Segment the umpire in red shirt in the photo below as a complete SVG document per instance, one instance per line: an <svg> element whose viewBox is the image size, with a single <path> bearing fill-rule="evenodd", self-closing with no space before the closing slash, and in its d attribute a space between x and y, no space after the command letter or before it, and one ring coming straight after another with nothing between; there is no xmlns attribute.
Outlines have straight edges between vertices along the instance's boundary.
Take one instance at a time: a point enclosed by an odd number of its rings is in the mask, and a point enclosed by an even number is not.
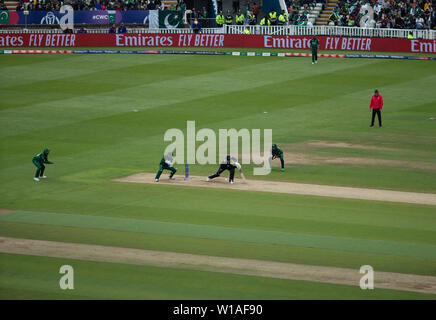
<svg viewBox="0 0 436 320"><path fill-rule="evenodd" d="M379 127L382 127L381 111L383 106L383 100L377 89L376 89L374 94L371 99L370 106L370 111L372 108L372 116L370 128L374 126L375 115L378 115Z"/></svg>

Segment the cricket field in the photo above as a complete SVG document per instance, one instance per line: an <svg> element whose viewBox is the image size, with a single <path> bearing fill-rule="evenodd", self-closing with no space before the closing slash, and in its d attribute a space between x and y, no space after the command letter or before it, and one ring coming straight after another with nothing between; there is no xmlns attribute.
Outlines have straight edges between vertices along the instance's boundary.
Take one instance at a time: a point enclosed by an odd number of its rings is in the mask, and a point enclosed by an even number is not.
<svg viewBox="0 0 436 320"><path fill-rule="evenodd" d="M320 58L318 64L312 66L310 58L213 55L71 54L0 55L1 187L0 212L0 299L436 299L436 61ZM265 176L253 176L254 165L243 165L248 187L243 187L238 172L234 187L225 183L228 173L208 185L203 180L217 169L217 165L189 165L191 180L184 181L184 165L177 165L176 179L173 184L165 171L158 184L153 181L167 143L163 136L170 127L186 131L187 121L195 121L196 129L272 129L273 140L284 152L286 171L281 173L278 160L274 160L272 173ZM384 98L383 127L370 127L369 101L376 87ZM51 150L45 178L35 183L32 157L46 147ZM60 267L70 265L74 271L74 289L60 289ZM371 266L374 272L374 289L360 289L361 266ZM342 187L334 194L321 192L328 186ZM356 191L352 197L346 196L346 190Z"/></svg>

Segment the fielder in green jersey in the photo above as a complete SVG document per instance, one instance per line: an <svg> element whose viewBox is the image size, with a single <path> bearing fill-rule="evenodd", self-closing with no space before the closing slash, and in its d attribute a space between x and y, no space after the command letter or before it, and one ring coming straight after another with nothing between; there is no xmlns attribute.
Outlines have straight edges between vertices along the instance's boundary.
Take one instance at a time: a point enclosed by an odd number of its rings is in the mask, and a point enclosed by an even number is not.
<svg viewBox="0 0 436 320"><path fill-rule="evenodd" d="M33 163L37 168L34 178L35 181L39 181L41 177L42 178L45 179L46 177L44 174L45 168L45 164L54 164L54 162L48 160L48 155L50 151L47 147L42 152L34 156L32 160Z"/></svg>
<svg viewBox="0 0 436 320"><path fill-rule="evenodd" d="M312 39L311 38L310 42L312 53L312 64L317 63L317 56L319 45L319 41L316 37L315 34Z"/></svg>
<svg viewBox="0 0 436 320"><path fill-rule="evenodd" d="M281 171L285 171L284 164L283 151L275 144L273 144L272 147L272 155L270 158L270 169L272 166L272 160L276 158L280 158L281 164Z"/></svg>
<svg viewBox="0 0 436 320"><path fill-rule="evenodd" d="M177 170L177 169L172 166L173 159L172 154L172 152L167 153L169 154L163 156L159 164L159 169L156 175L155 180L157 183L164 169L165 170L169 170L172 172L171 173L169 177L170 180L175 180L175 178L173 177Z"/></svg>

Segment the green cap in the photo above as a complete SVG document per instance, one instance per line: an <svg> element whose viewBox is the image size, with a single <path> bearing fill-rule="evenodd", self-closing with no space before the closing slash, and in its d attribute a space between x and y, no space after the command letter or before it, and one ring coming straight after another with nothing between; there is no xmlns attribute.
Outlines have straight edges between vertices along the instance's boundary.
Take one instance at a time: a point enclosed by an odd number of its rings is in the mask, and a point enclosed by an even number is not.
<svg viewBox="0 0 436 320"><path fill-rule="evenodd" d="M51 151L47 148L45 148L44 151L44 153L48 153Z"/></svg>

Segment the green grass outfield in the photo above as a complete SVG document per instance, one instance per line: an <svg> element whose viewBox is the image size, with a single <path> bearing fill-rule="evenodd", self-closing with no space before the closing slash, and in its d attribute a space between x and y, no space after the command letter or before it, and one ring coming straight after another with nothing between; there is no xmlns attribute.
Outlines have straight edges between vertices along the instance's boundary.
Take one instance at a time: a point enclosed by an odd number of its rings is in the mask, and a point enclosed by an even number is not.
<svg viewBox="0 0 436 320"><path fill-rule="evenodd" d="M390 290L384 290L364 291L357 287L309 282L234 275L178 269L149 267L110 263L87 262L78 260L58 259L42 257L0 254L0 263L2 274L0 281L1 287L9 289L0 291L0 299L34 299L36 295L40 299L166 299L215 299L345 299L431 299L435 296ZM75 290L60 290L58 285L59 279L59 265L68 264L74 266Z"/></svg>
<svg viewBox="0 0 436 320"><path fill-rule="evenodd" d="M436 276L436 206L214 189L189 188L162 185L115 183L113 179L140 172L155 172L166 145L162 137L168 128L186 129L186 120L196 120L196 128L249 128L273 129L273 141L285 149L285 161L295 153L304 154L308 163L288 164L284 174L275 168L271 174L260 179L436 193L436 61L424 61L321 58L316 66L307 58L163 55L0 55L0 102L1 190L0 207L17 211L0 215L0 236L92 244L350 268L358 270L364 264L373 265L374 270ZM177 269L60 259L9 254L0 254L0 298L61 298L226 299L435 299L435 295L379 289L363 291L356 287ZM50 159L57 163L46 168L47 179L36 184L32 179L35 169L30 159L45 147L52 149ZM383 128L369 128L369 100L376 87L384 97ZM74 291L65 292L58 288L59 267L66 262L74 266L77 274ZM206 176L216 170L216 165L192 165L190 174ZM314 161L320 157L360 159L353 163ZM313 145L309 142L346 143L351 147ZM244 166L247 178L251 179L253 166Z"/></svg>

